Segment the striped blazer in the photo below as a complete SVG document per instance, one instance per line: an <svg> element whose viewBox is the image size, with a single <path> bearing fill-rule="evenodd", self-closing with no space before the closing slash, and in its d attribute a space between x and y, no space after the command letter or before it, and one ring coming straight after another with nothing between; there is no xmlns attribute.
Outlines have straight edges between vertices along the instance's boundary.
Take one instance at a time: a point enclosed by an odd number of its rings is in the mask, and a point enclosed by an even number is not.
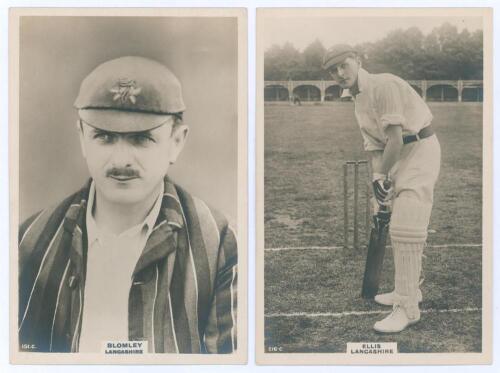
<svg viewBox="0 0 500 373"><path fill-rule="evenodd" d="M222 215L166 178L161 209L153 230L135 267L129 295L128 320L129 340L147 340L150 353L230 353L236 350L237 300L237 250L236 235ZM85 222L87 201L90 187L90 181L82 189L56 206L37 213L22 224L19 230L19 305L18 332L21 351L48 352L78 352L83 310L86 265L87 239Z"/></svg>

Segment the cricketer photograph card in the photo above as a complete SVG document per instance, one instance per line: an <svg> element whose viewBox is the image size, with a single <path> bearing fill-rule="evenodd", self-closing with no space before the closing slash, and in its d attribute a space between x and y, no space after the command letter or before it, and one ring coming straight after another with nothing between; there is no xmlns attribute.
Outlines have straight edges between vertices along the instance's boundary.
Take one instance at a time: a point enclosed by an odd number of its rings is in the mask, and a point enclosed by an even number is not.
<svg viewBox="0 0 500 373"><path fill-rule="evenodd" d="M257 282L256 313L256 355L258 364L485 364L492 362L492 9L482 8L286 8L260 8L257 12L257 28L256 253Z"/></svg>
<svg viewBox="0 0 500 373"><path fill-rule="evenodd" d="M148 8L48 8L44 9L12 8L10 12L10 231L10 359L17 364L244 364L247 359L247 54L246 9Z"/></svg>

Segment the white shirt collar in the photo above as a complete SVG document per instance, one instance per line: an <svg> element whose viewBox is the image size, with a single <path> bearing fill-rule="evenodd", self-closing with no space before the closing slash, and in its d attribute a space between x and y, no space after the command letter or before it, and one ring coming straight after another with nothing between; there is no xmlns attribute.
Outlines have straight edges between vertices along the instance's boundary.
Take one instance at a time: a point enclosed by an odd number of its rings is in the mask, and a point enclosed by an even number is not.
<svg viewBox="0 0 500 373"><path fill-rule="evenodd" d="M153 207L145 218L144 221L134 226L119 234L117 237L132 235L144 230L147 238L151 233L155 224L161 208L164 191L164 185L162 182L160 192ZM104 234L111 234L104 231L97 224L92 213L95 199L95 182L92 180L89 192L86 215L86 221L88 244L89 247Z"/></svg>

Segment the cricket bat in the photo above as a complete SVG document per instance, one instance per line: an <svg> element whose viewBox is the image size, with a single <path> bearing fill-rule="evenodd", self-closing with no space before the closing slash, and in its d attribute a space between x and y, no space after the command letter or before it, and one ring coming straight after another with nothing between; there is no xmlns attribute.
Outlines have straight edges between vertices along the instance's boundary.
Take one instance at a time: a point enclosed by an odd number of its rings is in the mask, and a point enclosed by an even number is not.
<svg viewBox="0 0 500 373"><path fill-rule="evenodd" d="M381 273L385 252L386 242L390 217L390 212L388 207L382 206L377 214L373 218L374 224L371 230L364 275L362 287L362 297L366 299L373 299L376 294L378 293Z"/></svg>

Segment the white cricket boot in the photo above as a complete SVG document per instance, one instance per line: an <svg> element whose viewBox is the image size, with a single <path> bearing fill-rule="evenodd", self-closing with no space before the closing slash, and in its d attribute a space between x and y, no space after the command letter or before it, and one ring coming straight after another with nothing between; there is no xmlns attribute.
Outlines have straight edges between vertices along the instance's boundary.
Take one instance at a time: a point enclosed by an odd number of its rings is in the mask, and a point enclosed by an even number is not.
<svg viewBox="0 0 500 373"><path fill-rule="evenodd" d="M395 302L395 292L393 291L388 293L378 294L374 297L374 301L379 304L382 305L389 306L393 306ZM422 302L422 294L419 288L417 291L417 299L419 303Z"/></svg>
<svg viewBox="0 0 500 373"><path fill-rule="evenodd" d="M412 305L408 304L408 300L404 301L396 301L393 307L391 314L384 319L375 323L374 326L374 330L381 333L396 333L400 332L404 330L409 326L416 323L420 320L420 311L417 305Z"/></svg>

